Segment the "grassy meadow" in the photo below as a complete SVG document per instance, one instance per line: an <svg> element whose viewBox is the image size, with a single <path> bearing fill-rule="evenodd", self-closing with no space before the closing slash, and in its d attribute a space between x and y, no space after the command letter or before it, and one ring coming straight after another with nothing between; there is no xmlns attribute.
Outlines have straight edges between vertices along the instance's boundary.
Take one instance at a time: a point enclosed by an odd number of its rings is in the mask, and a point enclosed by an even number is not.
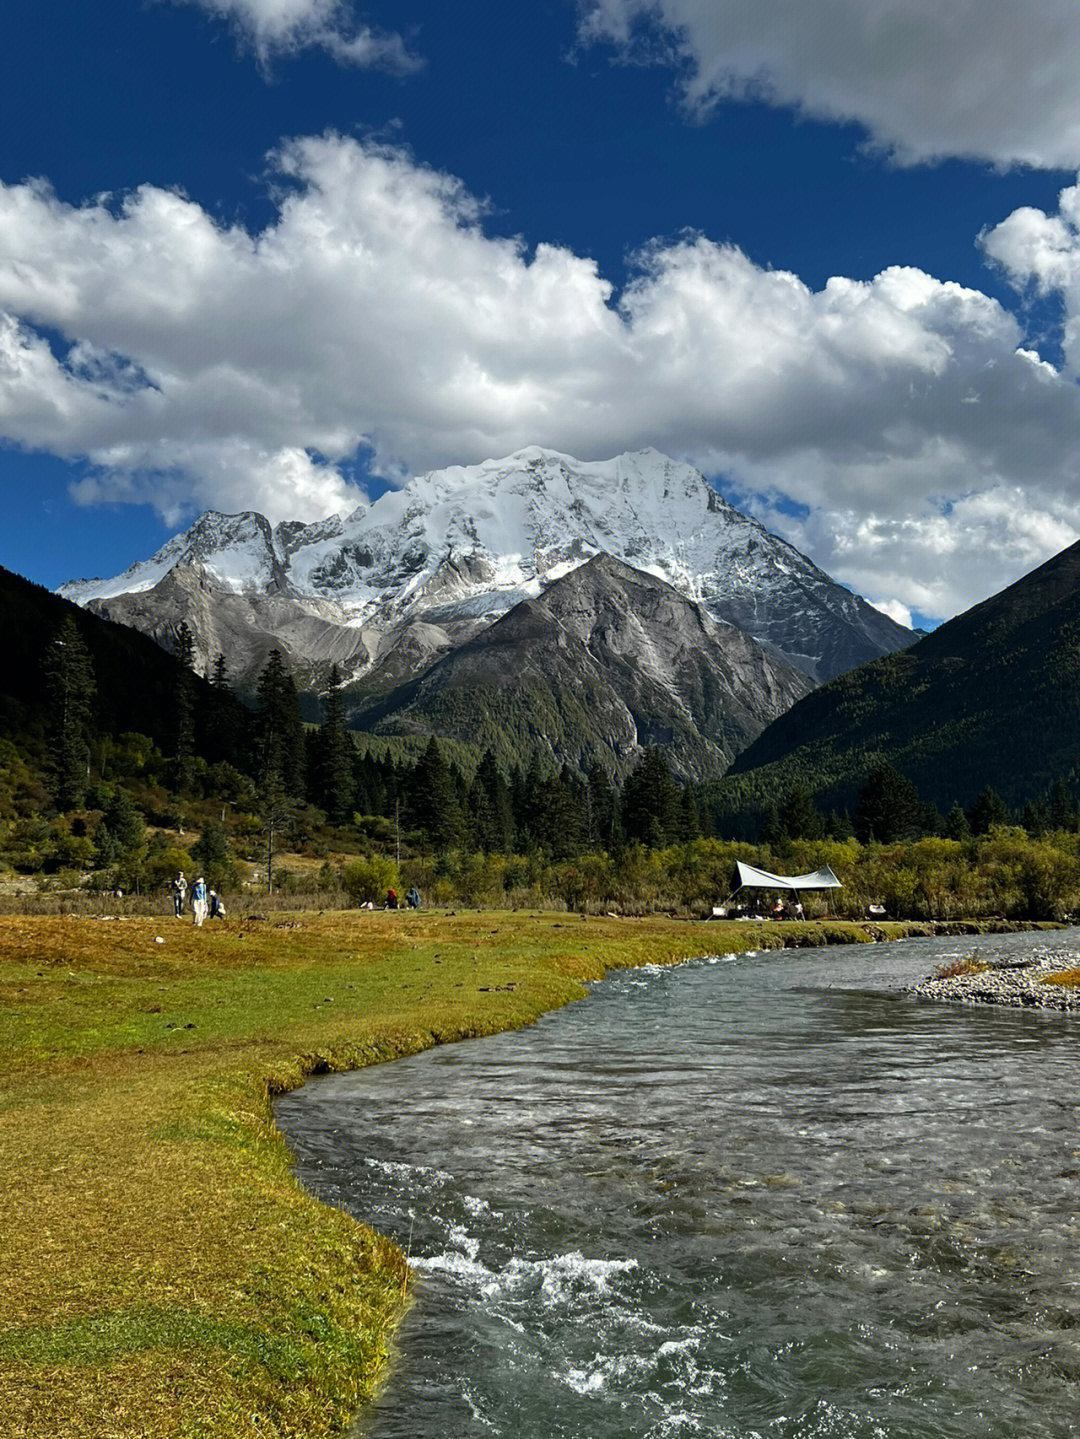
<svg viewBox="0 0 1080 1439"><path fill-rule="evenodd" d="M36 1439L242 1438L339 1434L376 1384L408 1285L404 1258L392 1243L306 1194L292 1177L289 1152L272 1124L270 1098L317 1072L376 1063L439 1043L520 1026L584 993L608 969L717 952L900 936L917 926L697 924L663 918L623 919L498 912L451 913L284 912L194 926L170 917L0 916L0 1146L4 1199L0 1209L0 1434Z"/></svg>

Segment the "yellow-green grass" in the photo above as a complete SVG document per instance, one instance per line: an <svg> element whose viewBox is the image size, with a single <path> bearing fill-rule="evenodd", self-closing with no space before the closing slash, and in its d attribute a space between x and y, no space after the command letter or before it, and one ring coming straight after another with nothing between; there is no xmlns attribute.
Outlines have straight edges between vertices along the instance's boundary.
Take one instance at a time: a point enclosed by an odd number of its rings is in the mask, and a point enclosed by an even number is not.
<svg viewBox="0 0 1080 1439"><path fill-rule="evenodd" d="M272 1124L269 1099L318 1070L358 1067L447 1041L528 1024L544 1011L577 998L608 969L716 952L900 936L913 926L694 924L665 919L624 920L498 913L455 915L356 912L210 923L200 931L177 919L0 918L0 1255L0 1434L39 1438L318 1436L342 1432L377 1380L406 1286L405 1260L393 1244L307 1195L292 1178L288 1151Z"/></svg>

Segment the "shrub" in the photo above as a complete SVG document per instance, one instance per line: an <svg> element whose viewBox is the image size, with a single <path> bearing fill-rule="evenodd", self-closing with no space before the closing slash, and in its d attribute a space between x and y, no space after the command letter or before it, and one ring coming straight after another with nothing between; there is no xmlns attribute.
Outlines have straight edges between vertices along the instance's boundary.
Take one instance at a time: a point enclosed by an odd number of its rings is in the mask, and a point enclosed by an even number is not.
<svg viewBox="0 0 1080 1439"><path fill-rule="evenodd" d="M341 871L342 884L351 901L355 904L370 902L379 903L383 901L389 887L401 891L401 882L397 864L381 855L358 859L346 864Z"/></svg>

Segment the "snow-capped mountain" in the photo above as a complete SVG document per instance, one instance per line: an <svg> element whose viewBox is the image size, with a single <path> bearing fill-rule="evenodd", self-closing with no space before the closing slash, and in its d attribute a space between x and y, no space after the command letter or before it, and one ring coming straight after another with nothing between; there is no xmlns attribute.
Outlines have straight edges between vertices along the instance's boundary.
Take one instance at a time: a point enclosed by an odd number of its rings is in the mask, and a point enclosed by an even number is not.
<svg viewBox="0 0 1080 1439"><path fill-rule="evenodd" d="M532 447L504 459L435 471L350 512L309 524L290 522L272 527L262 515L206 513L152 557L112 579L71 582L60 589L64 596L150 633L166 644L181 618L192 628L202 663L224 652L234 678L248 680L276 644L300 672L336 660L350 678L389 686L408 676L596 554L604 553L664 580L712 614L778 651L817 681L912 643L913 635L827 576L803 555L723 500L694 468L649 450L592 463Z"/></svg>

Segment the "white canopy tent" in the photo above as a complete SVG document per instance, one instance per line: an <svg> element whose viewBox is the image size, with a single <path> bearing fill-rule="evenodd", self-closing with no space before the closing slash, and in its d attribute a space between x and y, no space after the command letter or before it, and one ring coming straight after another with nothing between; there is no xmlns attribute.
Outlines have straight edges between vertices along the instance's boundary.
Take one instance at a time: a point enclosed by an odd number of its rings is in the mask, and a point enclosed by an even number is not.
<svg viewBox="0 0 1080 1439"><path fill-rule="evenodd" d="M743 888L784 890L791 891L838 889L843 886L829 866L809 873L788 877L776 875L736 860L736 885L734 893Z"/></svg>
<svg viewBox="0 0 1080 1439"><path fill-rule="evenodd" d="M765 871L740 861L736 861L735 887L722 906L713 909L714 916L721 917L727 914L726 907L738 892L744 889L780 891L794 893L798 900L799 891L839 889L843 886L830 867L826 866L813 872L794 876L782 876Z"/></svg>

